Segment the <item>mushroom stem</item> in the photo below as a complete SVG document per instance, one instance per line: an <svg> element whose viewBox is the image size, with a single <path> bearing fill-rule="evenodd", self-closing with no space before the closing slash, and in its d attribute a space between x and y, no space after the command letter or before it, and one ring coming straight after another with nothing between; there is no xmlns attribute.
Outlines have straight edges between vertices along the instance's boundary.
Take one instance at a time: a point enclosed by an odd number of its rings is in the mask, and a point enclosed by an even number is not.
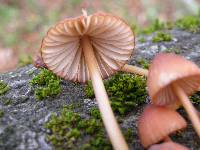
<svg viewBox="0 0 200 150"><path fill-rule="evenodd" d="M172 85L175 92L177 96L182 103L183 106L188 114L189 117L193 125L193 126L197 133L200 138L200 119L198 115L197 116L197 112L196 110L190 101L185 93L178 85L174 84Z"/></svg>
<svg viewBox="0 0 200 150"><path fill-rule="evenodd" d="M149 70L145 69L139 67L126 64L127 65L123 65L125 66L121 69L121 71L129 73L132 73L144 76L147 76L148 75L148 71Z"/></svg>
<svg viewBox="0 0 200 150"><path fill-rule="evenodd" d="M97 60L96 59L89 37L85 36L84 36L81 41L82 43L84 56L88 67L92 82L93 87L97 102L98 102L98 106L100 110L105 127L112 144L115 150L128 150L128 146L126 142L125 141L120 129L114 116L114 114L110 105L107 93L106 92L103 82L100 72L98 68Z"/></svg>

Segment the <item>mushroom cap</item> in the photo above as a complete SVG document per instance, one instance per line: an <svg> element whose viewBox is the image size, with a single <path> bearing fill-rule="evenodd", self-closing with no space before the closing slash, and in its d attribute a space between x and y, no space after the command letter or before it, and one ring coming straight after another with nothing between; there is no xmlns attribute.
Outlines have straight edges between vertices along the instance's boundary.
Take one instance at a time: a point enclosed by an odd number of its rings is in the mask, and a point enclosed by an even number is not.
<svg viewBox="0 0 200 150"><path fill-rule="evenodd" d="M191 95L194 91L198 90L200 86L200 70L197 65L190 61L189 61L182 57L174 54L167 54L161 53L156 56L152 62L150 66L148 75L147 84L149 94L153 103L153 104L160 105L164 105L169 107L176 108L180 106L180 102L177 97L172 88L172 83L173 83L180 87L187 95Z"/></svg>
<svg viewBox="0 0 200 150"><path fill-rule="evenodd" d="M84 56L84 51L81 44L81 40L84 36L88 36L96 57L98 67L100 71L101 75L103 79L108 77L121 69L131 56L135 45L135 38L133 33L131 29L121 18L105 13L96 13L92 15L87 16L85 12L81 17L65 19L49 29L46 35L43 40L41 48L41 52L43 60L49 70L51 70L56 74L64 79L69 80L81 82L85 82L90 80L90 76L88 68Z"/></svg>
<svg viewBox="0 0 200 150"><path fill-rule="evenodd" d="M186 147L177 143L171 142L166 142L162 144L157 144L150 147L148 150L188 150L190 149Z"/></svg>
<svg viewBox="0 0 200 150"><path fill-rule="evenodd" d="M175 111L171 109L161 106L152 105L148 105L144 110L142 114L139 119L138 124L138 131L140 140L142 144L145 148L148 147L153 144L157 143L161 141L170 134L173 133L178 130L185 128L187 125L187 124L183 117L180 115Z"/></svg>

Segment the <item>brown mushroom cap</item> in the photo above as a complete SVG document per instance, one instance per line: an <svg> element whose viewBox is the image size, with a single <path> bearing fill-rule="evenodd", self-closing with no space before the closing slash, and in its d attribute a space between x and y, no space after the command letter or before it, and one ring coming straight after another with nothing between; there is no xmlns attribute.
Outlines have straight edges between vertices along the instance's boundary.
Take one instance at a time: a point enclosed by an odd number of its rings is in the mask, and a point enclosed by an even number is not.
<svg viewBox="0 0 200 150"><path fill-rule="evenodd" d="M67 80L71 80L81 82L85 82L90 80L90 76L87 64L86 63L83 52L83 49L80 41L83 36L88 36L93 47L97 62L102 78L105 78L113 74L121 69L128 60L132 54L134 46L134 35L130 27L121 19L117 17L110 14L102 13L96 13L87 17L86 13L82 16L76 18L68 19L62 21L53 27L49 29L49 30L42 43L41 51L44 62L48 68L61 77Z"/></svg>
<svg viewBox="0 0 200 150"><path fill-rule="evenodd" d="M143 113L142 114L139 119L138 126L138 131L140 140L142 144L145 148L148 147L153 144L157 143L161 141L170 134L175 132L178 130L185 128L187 125L186 121L175 111L171 109L161 106L150 105L145 108Z"/></svg>
<svg viewBox="0 0 200 150"><path fill-rule="evenodd" d="M190 149L186 147L177 143L171 142L166 142L162 144L157 144L150 147L148 150L188 150Z"/></svg>
<svg viewBox="0 0 200 150"><path fill-rule="evenodd" d="M167 105L171 107L176 107L180 105L180 102L179 102L177 97L172 88L172 83L174 83L180 87L181 87L184 92L188 95L192 94L195 91L200 87L200 70L197 65L192 62L187 60L180 56L173 54L158 54L154 59L150 66L149 71L148 77L147 81L148 91L153 103L159 105Z"/></svg>

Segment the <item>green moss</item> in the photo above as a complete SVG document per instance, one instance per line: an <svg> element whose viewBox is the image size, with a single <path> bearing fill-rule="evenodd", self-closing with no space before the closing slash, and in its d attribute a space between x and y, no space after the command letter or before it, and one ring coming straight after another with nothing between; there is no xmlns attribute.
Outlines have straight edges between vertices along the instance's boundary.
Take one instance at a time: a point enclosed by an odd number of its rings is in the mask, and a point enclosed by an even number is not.
<svg viewBox="0 0 200 150"><path fill-rule="evenodd" d="M190 99L191 100L193 104L200 105L200 92L197 92L191 96Z"/></svg>
<svg viewBox="0 0 200 150"><path fill-rule="evenodd" d="M143 37L142 36L139 40L139 42L143 43L146 42L145 38Z"/></svg>
<svg viewBox="0 0 200 150"><path fill-rule="evenodd" d="M3 102L3 104L7 106L8 105L12 104L12 100L8 99L5 99Z"/></svg>
<svg viewBox="0 0 200 150"><path fill-rule="evenodd" d="M30 82L30 84L34 87L35 91L35 96L37 100L41 100L45 98L55 96L59 94L60 94L61 90L60 82L60 78L58 77L50 71L46 69L42 68L44 69L39 69L41 70L39 74L33 78Z"/></svg>
<svg viewBox="0 0 200 150"><path fill-rule="evenodd" d="M186 16L182 18L178 20L177 20L175 24L177 25L175 26L181 29L189 31L195 33L200 33L200 16Z"/></svg>
<svg viewBox="0 0 200 150"><path fill-rule="evenodd" d="M148 61L142 58L143 59L141 59L137 61L143 68L148 69L150 64L149 63Z"/></svg>
<svg viewBox="0 0 200 150"><path fill-rule="evenodd" d="M4 112L1 108L0 110L0 117L1 119L4 115Z"/></svg>
<svg viewBox="0 0 200 150"><path fill-rule="evenodd" d="M171 41L172 39L171 35L167 33L161 32L157 32L157 34L153 37L152 42L156 43L155 42L167 41Z"/></svg>
<svg viewBox="0 0 200 150"><path fill-rule="evenodd" d="M150 34L156 31L160 30L165 29L165 24L161 22L157 19L154 21L153 22L150 26L149 26L141 31L142 34Z"/></svg>
<svg viewBox="0 0 200 150"><path fill-rule="evenodd" d="M145 103L145 100L147 96L146 85L146 79L140 76L127 74L126 74L119 73L115 75L108 80L104 81L104 84L110 100L111 101L111 105L114 111L115 112L120 115L124 115L132 110L139 105ZM87 97L92 98L94 97L94 94L92 86L90 82L89 83L85 89L85 93Z"/></svg>
<svg viewBox="0 0 200 150"><path fill-rule="evenodd" d="M50 120L45 126L45 128L49 129L52 133L47 136L47 140L51 142L57 150L72 149L90 150L93 149L95 150L100 149L109 149L107 150L112 149L111 145L109 141L105 135L105 133L102 122L100 119L96 119L96 115L95 116L95 117L91 116L90 118L82 118L80 114L76 112L74 112L72 108L68 107L65 106L62 110L60 115L52 115ZM84 137L87 137L85 141L83 141ZM95 109L95 115L97 112ZM82 143L82 145L81 145L77 143Z"/></svg>
<svg viewBox="0 0 200 150"><path fill-rule="evenodd" d="M173 47L168 49L164 52L171 53L180 54L181 52L181 50L179 48Z"/></svg>
<svg viewBox="0 0 200 150"><path fill-rule="evenodd" d="M92 108L90 111L90 115L96 119L101 119L101 116L99 110L96 108Z"/></svg>
<svg viewBox="0 0 200 150"><path fill-rule="evenodd" d="M10 88L7 84L2 81L0 81L0 95L3 95L10 90Z"/></svg>
<svg viewBox="0 0 200 150"><path fill-rule="evenodd" d="M132 140L136 138L133 136L133 132L131 128L129 128L124 131L122 132L124 132L124 136L126 140L127 141L129 142L127 143L133 143L134 141Z"/></svg>
<svg viewBox="0 0 200 150"><path fill-rule="evenodd" d="M23 56L25 55L21 56L20 57L19 61L18 66L21 67L25 66L29 64L32 64L32 56L28 55L29 56Z"/></svg>

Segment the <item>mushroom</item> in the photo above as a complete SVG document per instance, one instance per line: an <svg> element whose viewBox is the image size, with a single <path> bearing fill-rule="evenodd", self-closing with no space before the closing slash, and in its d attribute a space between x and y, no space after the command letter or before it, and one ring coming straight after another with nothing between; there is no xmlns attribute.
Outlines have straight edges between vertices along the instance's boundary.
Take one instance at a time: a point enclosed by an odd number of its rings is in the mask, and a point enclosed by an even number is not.
<svg viewBox="0 0 200 150"><path fill-rule="evenodd" d="M143 146L146 148L161 141L171 141L170 137L168 137L168 135L182 129L186 128L187 124L183 117L173 110L165 107L164 106L148 105L144 110L140 117L139 116L138 127L138 132L140 140Z"/></svg>
<svg viewBox="0 0 200 150"><path fill-rule="evenodd" d="M150 147L148 150L188 150L190 149L186 147L177 143L171 142L166 142L162 144L157 144Z"/></svg>
<svg viewBox="0 0 200 150"><path fill-rule="evenodd" d="M162 53L157 55L152 62L150 66L147 81L147 85L149 94L151 98L153 104L164 106L167 106L173 108L177 108L182 104L185 109L186 110L197 133L200 138L200 118L199 118L196 110L190 101L188 97L190 95L196 90L198 90L200 86L200 70L197 65L192 62L187 60L180 56L173 54L166 54Z"/></svg>
<svg viewBox="0 0 200 150"><path fill-rule="evenodd" d="M118 17L105 13L97 13L88 16L86 11L83 9L83 15L79 17L64 20L55 25L54 27L50 28L43 40L41 50L41 55L44 62L49 70L51 70L56 74L66 80L70 80L79 82L84 83L91 79L95 94L102 117L104 124L114 149L122 150L127 150L128 148L112 111L109 101L102 79L106 78L120 70L129 59L132 54L135 42L134 35L131 29L123 20Z"/></svg>

